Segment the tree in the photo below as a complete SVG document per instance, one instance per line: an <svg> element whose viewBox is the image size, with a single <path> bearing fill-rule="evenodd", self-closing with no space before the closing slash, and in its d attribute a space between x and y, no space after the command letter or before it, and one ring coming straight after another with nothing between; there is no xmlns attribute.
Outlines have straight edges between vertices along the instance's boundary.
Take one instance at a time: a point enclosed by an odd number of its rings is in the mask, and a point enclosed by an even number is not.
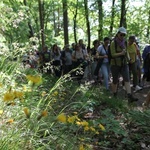
<svg viewBox="0 0 150 150"><path fill-rule="evenodd" d="M67 0L64 0L62 1L63 5L63 18L64 22L63 20L64 34L64 42L65 46L67 44L69 44L68 31L68 13Z"/></svg>
<svg viewBox="0 0 150 150"><path fill-rule="evenodd" d="M90 47L90 41L91 43L90 37L91 39L90 28L89 18L88 5L88 1L86 0L84 0L85 16L86 20L87 31L88 43L88 47Z"/></svg>
<svg viewBox="0 0 150 150"><path fill-rule="evenodd" d="M77 33L76 35L77 22L78 8L78 0L76 1L76 5L73 18L73 23L75 24L73 24L74 38L75 43L77 43Z"/></svg>
<svg viewBox="0 0 150 150"><path fill-rule="evenodd" d="M98 11L99 9L98 16L99 27L98 30L98 38L101 42L103 39L103 8L102 4L103 6L102 0L97 0L98 6Z"/></svg>
<svg viewBox="0 0 150 150"><path fill-rule="evenodd" d="M111 12L111 17L110 28L109 35L112 35L113 28L114 24L114 20L115 10L115 0L112 0L112 5L111 9L112 7Z"/></svg>
<svg viewBox="0 0 150 150"><path fill-rule="evenodd" d="M123 26L126 28L127 27L126 18L126 0L122 0L121 3L121 12L120 23L120 27Z"/></svg>
<svg viewBox="0 0 150 150"><path fill-rule="evenodd" d="M39 15L40 25L41 39L42 48L43 48L45 44L44 35L44 12L43 14L44 10L44 0L38 0L39 10Z"/></svg>
<svg viewBox="0 0 150 150"><path fill-rule="evenodd" d="M29 38L32 37L34 37L34 33L33 28L30 21L28 21L29 33ZM27 6L27 2L28 1L24 0L24 5ZM28 10L27 12L26 10L27 14L29 14Z"/></svg>

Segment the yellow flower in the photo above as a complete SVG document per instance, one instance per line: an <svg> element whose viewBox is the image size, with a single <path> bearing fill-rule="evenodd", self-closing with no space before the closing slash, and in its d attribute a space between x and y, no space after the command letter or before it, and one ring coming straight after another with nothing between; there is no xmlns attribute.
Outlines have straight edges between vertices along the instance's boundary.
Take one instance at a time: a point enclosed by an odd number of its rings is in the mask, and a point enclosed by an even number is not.
<svg viewBox="0 0 150 150"><path fill-rule="evenodd" d="M78 138L79 140L83 142L84 141L86 140L83 138Z"/></svg>
<svg viewBox="0 0 150 150"><path fill-rule="evenodd" d="M68 117L68 122L70 123L74 123L75 121L78 117L76 115L74 116Z"/></svg>
<svg viewBox="0 0 150 150"><path fill-rule="evenodd" d="M30 81L35 84L38 84L42 83L42 79L41 76L37 75L33 76L34 75L27 75L26 78Z"/></svg>
<svg viewBox="0 0 150 150"><path fill-rule="evenodd" d="M53 94L53 96L57 96L58 95L58 91L55 91Z"/></svg>
<svg viewBox="0 0 150 150"><path fill-rule="evenodd" d="M47 110L46 110L42 111L42 112L37 118L37 120L39 120L43 117L46 117L48 114Z"/></svg>
<svg viewBox="0 0 150 150"><path fill-rule="evenodd" d="M43 110L45 111L42 111L41 116L46 117L48 115L48 111L47 110Z"/></svg>
<svg viewBox="0 0 150 150"><path fill-rule="evenodd" d="M105 131L105 127L101 124L99 124L100 129L103 131Z"/></svg>
<svg viewBox="0 0 150 150"><path fill-rule="evenodd" d="M4 84L0 83L0 87L3 87L3 85Z"/></svg>
<svg viewBox="0 0 150 150"><path fill-rule="evenodd" d="M41 95L43 98L46 94L46 92L44 90Z"/></svg>
<svg viewBox="0 0 150 150"><path fill-rule="evenodd" d="M84 129L85 131L89 131L87 130L91 129L87 126L85 126Z"/></svg>
<svg viewBox="0 0 150 150"><path fill-rule="evenodd" d="M82 124L80 125L84 126L88 126L90 124L86 121L84 121L80 123Z"/></svg>
<svg viewBox="0 0 150 150"><path fill-rule="evenodd" d="M82 124L80 123L82 122L78 121L75 123L80 126Z"/></svg>
<svg viewBox="0 0 150 150"><path fill-rule="evenodd" d="M19 91L14 91L14 94L16 98L23 99L24 93Z"/></svg>
<svg viewBox="0 0 150 150"><path fill-rule="evenodd" d="M57 120L63 123L66 123L67 119L66 115L64 113L60 113L62 114L58 115Z"/></svg>
<svg viewBox="0 0 150 150"><path fill-rule="evenodd" d="M100 133L97 131L94 133L98 135Z"/></svg>
<svg viewBox="0 0 150 150"><path fill-rule="evenodd" d="M94 132L96 131L94 127L90 127L90 130Z"/></svg>
<svg viewBox="0 0 150 150"><path fill-rule="evenodd" d="M3 100L6 101L10 101L14 100L15 97L13 92L6 92L4 95Z"/></svg>
<svg viewBox="0 0 150 150"><path fill-rule="evenodd" d="M80 150L85 150L83 144L80 144L79 149Z"/></svg>
<svg viewBox="0 0 150 150"><path fill-rule="evenodd" d="M77 115L79 113L77 112L73 112L74 115Z"/></svg>
<svg viewBox="0 0 150 150"><path fill-rule="evenodd" d="M3 113L3 110L0 110L0 115L4 114Z"/></svg>
<svg viewBox="0 0 150 150"><path fill-rule="evenodd" d="M23 110L27 118L30 118L30 112L28 108L26 106Z"/></svg>
<svg viewBox="0 0 150 150"><path fill-rule="evenodd" d="M9 119L7 122L7 123L11 123L10 124L14 122L14 120L13 119Z"/></svg>

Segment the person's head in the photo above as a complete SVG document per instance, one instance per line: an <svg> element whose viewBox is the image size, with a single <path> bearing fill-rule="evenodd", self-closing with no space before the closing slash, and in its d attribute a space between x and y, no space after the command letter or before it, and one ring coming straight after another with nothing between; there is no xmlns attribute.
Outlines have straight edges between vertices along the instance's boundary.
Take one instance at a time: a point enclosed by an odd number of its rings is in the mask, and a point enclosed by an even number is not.
<svg viewBox="0 0 150 150"><path fill-rule="evenodd" d="M43 48L44 53L45 52L48 51L48 46L45 45Z"/></svg>
<svg viewBox="0 0 150 150"><path fill-rule="evenodd" d="M123 40L127 33L126 29L124 27L120 27L117 32L117 37L121 40Z"/></svg>
<svg viewBox="0 0 150 150"><path fill-rule="evenodd" d="M57 44L54 44L52 47L53 50L57 50L58 48Z"/></svg>
<svg viewBox="0 0 150 150"><path fill-rule="evenodd" d="M99 40L94 40L93 42L93 46L96 47L98 47L100 43Z"/></svg>
<svg viewBox="0 0 150 150"><path fill-rule="evenodd" d="M64 48L66 51L69 51L70 47L69 43L68 45L67 43Z"/></svg>
<svg viewBox="0 0 150 150"><path fill-rule="evenodd" d="M136 40L134 35L133 35L129 37L128 42L129 45L132 45Z"/></svg>
<svg viewBox="0 0 150 150"><path fill-rule="evenodd" d="M83 44L83 39L79 39L79 44L83 45L81 44Z"/></svg>
<svg viewBox="0 0 150 150"><path fill-rule="evenodd" d="M105 37L103 40L104 44L107 45L110 43L110 38L109 37Z"/></svg>
<svg viewBox="0 0 150 150"><path fill-rule="evenodd" d="M75 51L79 51L81 48L81 47L78 42L75 46Z"/></svg>

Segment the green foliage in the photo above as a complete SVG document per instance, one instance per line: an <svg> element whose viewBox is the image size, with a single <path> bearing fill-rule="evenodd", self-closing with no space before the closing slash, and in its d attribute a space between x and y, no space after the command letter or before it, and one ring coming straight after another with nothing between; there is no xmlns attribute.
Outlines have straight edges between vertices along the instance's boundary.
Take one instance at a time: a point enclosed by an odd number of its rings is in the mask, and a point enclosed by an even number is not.
<svg viewBox="0 0 150 150"><path fill-rule="evenodd" d="M0 149L7 150L30 149L36 150L51 149L58 149L73 150L84 149L89 150L96 146L100 149L112 148L120 150L125 149L142 149L144 144L145 148L149 146L150 124L150 110L142 111L136 110L133 107L129 108L125 99L123 98L114 99L110 93L100 86L83 84L79 86L77 82L73 81L69 74L61 77L59 79L51 75L41 74L37 69L25 69L22 65L22 55L31 50L37 50L40 46L38 14L38 5L37 1L30 1L26 7L21 1L6 1L0 2L0 12L1 12L0 27L1 39L0 80ZM45 32L46 44L49 45L59 41L61 46L63 42L63 31L59 32L60 36L54 38L54 19L53 12L60 17L56 22L56 24L62 25L62 18L61 1L45 1ZM129 34L135 33L144 40L145 40L143 33L146 30L144 26L147 24L146 20L143 18L147 16L147 11L141 7L139 11L135 8L128 10L128 16L130 23L128 26ZM77 29L82 29L84 34L86 33L84 12L83 5L83 1L79 1L78 6L77 6L76 1L68 1L70 25L72 27L75 8L78 7ZM95 2L90 2L90 8L92 38L96 38L98 26L97 21L97 6ZM108 31L110 20L110 14L107 10L104 16L104 35L108 35ZM115 8L116 14L114 19L116 23L114 26L115 30L118 26L119 14L120 10L116 4ZM28 23L30 22L34 30L34 37L29 38L29 30ZM73 36L69 36L72 37L69 41L74 41ZM132 11L134 11L138 12L132 15ZM41 78L42 82L37 83ZM79 33L77 38L81 38ZM59 29L63 29L61 25ZM38 80L31 80L37 78ZM141 27L143 30L141 33Z"/></svg>

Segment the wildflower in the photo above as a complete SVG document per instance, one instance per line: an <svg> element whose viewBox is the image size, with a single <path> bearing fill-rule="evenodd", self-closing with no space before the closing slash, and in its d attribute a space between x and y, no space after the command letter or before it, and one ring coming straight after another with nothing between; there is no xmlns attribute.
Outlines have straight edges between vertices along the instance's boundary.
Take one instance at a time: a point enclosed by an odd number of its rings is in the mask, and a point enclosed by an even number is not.
<svg viewBox="0 0 150 150"><path fill-rule="evenodd" d="M23 110L27 118L30 118L30 112L28 108L26 106Z"/></svg>
<svg viewBox="0 0 150 150"><path fill-rule="evenodd" d="M85 131L89 131L87 130L91 129L87 126L85 126L84 129Z"/></svg>
<svg viewBox="0 0 150 150"><path fill-rule="evenodd" d="M23 99L24 93L19 91L14 91L14 95L16 98Z"/></svg>
<svg viewBox="0 0 150 150"><path fill-rule="evenodd" d="M94 127L90 127L90 130L94 132L96 131Z"/></svg>
<svg viewBox="0 0 150 150"><path fill-rule="evenodd" d="M0 83L0 87L4 86L2 85L4 84Z"/></svg>
<svg viewBox="0 0 150 150"><path fill-rule="evenodd" d="M105 127L101 124L99 124L100 129L103 131L105 131Z"/></svg>
<svg viewBox="0 0 150 150"><path fill-rule="evenodd" d="M61 114L57 116L57 120L63 123L66 123L67 119L66 115L63 113L61 113Z"/></svg>
<svg viewBox="0 0 150 150"><path fill-rule="evenodd" d="M90 124L86 121L84 121L80 123L82 124L80 125L84 126L88 126Z"/></svg>
<svg viewBox="0 0 150 150"><path fill-rule="evenodd" d="M4 114L3 113L3 110L0 110L0 115Z"/></svg>
<svg viewBox="0 0 150 150"><path fill-rule="evenodd" d="M57 96L58 95L58 91L55 91L53 94L53 96Z"/></svg>
<svg viewBox="0 0 150 150"><path fill-rule="evenodd" d="M79 149L80 150L85 150L83 144L80 144Z"/></svg>
<svg viewBox="0 0 150 150"><path fill-rule="evenodd" d="M76 114L75 116L68 117L68 122L70 123L74 123L77 118Z"/></svg>
<svg viewBox="0 0 150 150"><path fill-rule="evenodd" d="M77 112L73 112L74 115L77 115L79 113Z"/></svg>
<svg viewBox="0 0 150 150"><path fill-rule="evenodd" d="M86 140L83 138L78 138L79 140L83 142L84 141Z"/></svg>
<svg viewBox="0 0 150 150"><path fill-rule="evenodd" d="M82 124L80 123L82 122L78 121L75 123L80 126Z"/></svg>
<svg viewBox="0 0 150 150"><path fill-rule="evenodd" d="M98 135L100 133L97 131L94 133Z"/></svg>
<svg viewBox="0 0 150 150"><path fill-rule="evenodd" d="M37 120L39 120L43 117L46 117L48 114L47 110L42 111L41 113L37 118Z"/></svg>
<svg viewBox="0 0 150 150"><path fill-rule="evenodd" d="M46 92L44 90L41 95L43 98L46 94Z"/></svg>
<svg viewBox="0 0 150 150"><path fill-rule="evenodd" d="M6 92L4 95L3 100L8 102L9 101L15 100L14 99L15 97L13 92Z"/></svg>
<svg viewBox="0 0 150 150"><path fill-rule="evenodd" d="M46 117L48 114L47 110L43 110L45 111L42 111L41 116Z"/></svg>
<svg viewBox="0 0 150 150"><path fill-rule="evenodd" d="M37 76L27 75L26 78L30 81L35 84L39 84L42 83L42 79L41 76L35 75Z"/></svg>
<svg viewBox="0 0 150 150"><path fill-rule="evenodd" d="M14 120L12 119L10 119L6 122L10 124L14 122Z"/></svg>

